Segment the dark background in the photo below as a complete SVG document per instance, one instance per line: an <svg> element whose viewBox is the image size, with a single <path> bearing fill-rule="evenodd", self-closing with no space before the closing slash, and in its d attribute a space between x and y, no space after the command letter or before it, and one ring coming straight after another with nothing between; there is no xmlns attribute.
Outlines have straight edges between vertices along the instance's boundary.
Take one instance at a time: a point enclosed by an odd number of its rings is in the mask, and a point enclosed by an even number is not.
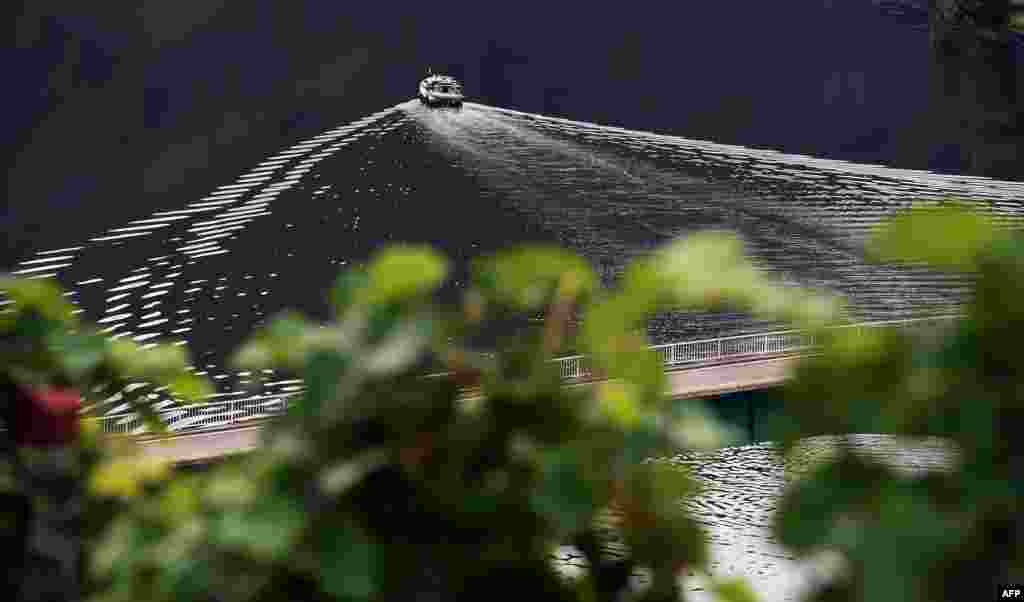
<svg viewBox="0 0 1024 602"><path fill-rule="evenodd" d="M894 16L875 0L788 0L784 2L475 3L278 1L128 2L117 4L37 0L20 5L5 97L5 129L14 149L3 216L6 229L0 264L6 268L33 250L73 244L96 231L193 200L279 149L316 132L409 99L427 67L463 78L471 100L510 108L715 141L907 167L956 171L962 167L956 140L935 141L927 21L913 14Z"/></svg>

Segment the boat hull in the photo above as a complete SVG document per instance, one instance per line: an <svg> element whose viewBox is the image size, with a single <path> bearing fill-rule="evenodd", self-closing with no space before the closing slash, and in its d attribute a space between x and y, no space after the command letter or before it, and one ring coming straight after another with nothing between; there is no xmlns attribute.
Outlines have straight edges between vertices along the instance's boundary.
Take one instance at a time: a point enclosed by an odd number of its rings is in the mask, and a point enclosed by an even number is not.
<svg viewBox="0 0 1024 602"><path fill-rule="evenodd" d="M453 107L461 107L463 103L463 99L445 99L439 98L421 97L421 102L427 106L436 107L444 106Z"/></svg>
<svg viewBox="0 0 1024 602"><path fill-rule="evenodd" d="M430 106L451 106L458 107L462 105L464 97L461 91L461 87L454 79L443 76L432 76L421 82L418 91L419 98L422 104Z"/></svg>

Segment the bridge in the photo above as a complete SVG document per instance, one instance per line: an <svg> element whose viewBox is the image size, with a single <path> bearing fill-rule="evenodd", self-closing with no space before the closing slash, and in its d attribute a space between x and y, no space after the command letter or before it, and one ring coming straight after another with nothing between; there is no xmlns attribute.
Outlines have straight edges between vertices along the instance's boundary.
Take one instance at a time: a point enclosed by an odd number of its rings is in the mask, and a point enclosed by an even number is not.
<svg viewBox="0 0 1024 602"><path fill-rule="evenodd" d="M712 409L728 422L744 427L748 441L767 440L766 422L781 409L778 396L772 392L787 379L797 358L813 352L817 345L812 334L794 330L788 330L672 343L652 347L661 357L667 373L667 394L670 399L710 398ZM294 392L287 395L250 397L176 408L160 414L171 431L171 435L155 436L147 435L145 426L136 414L97 417L103 432L136 435L145 453L179 463L203 463L228 455L250 451L259 445L262 424L284 413L289 398L301 392ZM554 359L567 386L586 386L597 381L584 355ZM907 329L927 328L960 316L938 316L926 318L870 322L838 327L859 330L884 327Z"/></svg>
<svg viewBox="0 0 1024 602"><path fill-rule="evenodd" d="M667 373L667 396L672 399L705 398L720 417L744 430L748 441L770 440L770 421L782 409L777 389L788 377L792 366L799 357L813 352L817 345L812 334L794 330L789 330L671 343L652 347L661 357ZM159 413L172 434L159 436L148 435L141 419L135 413L95 418L105 433L136 435L145 453L179 463L203 463L232 454L250 451L259 445L261 425L286 411L289 396L300 394L294 391L288 395L260 396L179 407ZM566 386L586 386L599 380L589 368L587 357L580 355L555 359ZM884 327L907 329L927 328L960 317L955 315L913 319L869 322L837 327L861 330Z"/></svg>

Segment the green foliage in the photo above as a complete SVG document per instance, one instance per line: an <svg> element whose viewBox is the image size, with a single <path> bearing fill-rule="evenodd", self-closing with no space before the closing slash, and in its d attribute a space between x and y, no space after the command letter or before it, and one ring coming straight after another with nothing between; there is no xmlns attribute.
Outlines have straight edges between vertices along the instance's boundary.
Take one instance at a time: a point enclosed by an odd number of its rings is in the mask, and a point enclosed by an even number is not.
<svg viewBox="0 0 1024 602"><path fill-rule="evenodd" d="M776 519L781 541L803 555L824 548L840 550L850 570L837 587L848 600L904 600L969 599L976 584L1006 580L1024 569L1024 543L1008 532L1019 532L1024 495L1012 459L1024 456L1017 433L1024 424L1023 387L1015 349L1024 332L1019 308L1024 276L1024 241L1016 233L996 231L987 215L953 203L944 207L910 210L878 230L872 246L879 260L918 263L933 268L963 270L973 274L975 290L967 305L964 319L928 336L908 332L840 330L825 338L821 354L803 361L787 389L786 410L796 426L787 438L787 448L805 436L854 432L938 436L955 445L960 459L950 472L906 476L845 448L788 491Z"/></svg>
<svg viewBox="0 0 1024 602"><path fill-rule="evenodd" d="M370 304L384 304L396 301L400 301L430 293L442 283L448 272L448 262L431 248L405 245L396 245L385 249L372 259L367 269L368 283L366 287L359 290L365 291L365 301Z"/></svg>
<svg viewBox="0 0 1024 602"><path fill-rule="evenodd" d="M578 451L570 448L545 451L540 459L540 480L531 500L538 514L549 518L563 537L581 530L591 519L598 506L597 484L589 482L581 465Z"/></svg>
<svg viewBox="0 0 1024 602"><path fill-rule="evenodd" d="M342 275L330 294L337 320L318 326L291 312L280 315L237 352L235 363L248 368L278 367L301 373L307 386L293 413L267 429L263 451L211 471L185 489L117 466L100 470L94 494L122 500L127 506L98 549L107 561L94 565L93 592L120 591L139 599L190 598L196 590L180 573L198 566L175 561L161 567L140 562L145 550L178 546L178 558L203 560L202 578L216 584L235 574L237 562L248 562L246 585L224 594L234 601L261 598L284 580L300 580L313 596L347 600L405 599L415 585L386 576L401 574L407 545L434 559L441 574L493 581L496 568L536 576L557 600L609 596L538 575L552 547L592 532L595 516L612 507L624 513L622 529L637 561L670 582L682 567L703 568L707 558L705 538L679 502L697 491L694 482L678 468L641 462L649 455L714 444L719 430L696 404L663 404L665 378L659 357L651 351L640 329L654 312L691 302L695 281L682 288L675 284L683 254L749 275L733 243L718 251L715 241L696 240L667 271L656 268L662 261L632 270L619 291L599 291L591 268L577 256L551 247L512 249L476 262L462 322L433 308L429 296L446 274L446 262L427 249L404 247L383 251L366 266ZM611 379L579 389L566 389L549 358L566 343L566 325L577 307L585 317L581 338L595 365ZM493 319L545 309L548 319L487 362L464 350L462 340ZM429 355L448 365L452 378L422 380L413 368ZM175 516L156 529L141 508L147 504ZM457 383L472 365L479 390L463 396ZM192 524L188 538L172 525ZM443 551L433 548L437 540L450 542Z"/></svg>
<svg viewBox="0 0 1024 602"><path fill-rule="evenodd" d="M18 331L17 326L28 327L29 323L18 319L33 313L39 321L54 322L70 327L77 324L73 306L63 295L59 286L49 280L39 279L22 279L4 276L0 281L0 291L14 303L3 324L4 328L3 333L6 334Z"/></svg>
<svg viewBox="0 0 1024 602"><path fill-rule="evenodd" d="M73 388L81 394L81 407L55 408L36 401L32 414L61 422L77 420L79 409L102 407L103 400L120 391L120 400L128 403L157 433L165 428L145 394L160 386L181 401L200 402L212 392L210 384L189 371L187 353L180 347L161 345L144 349L127 340L112 341L78 319L62 291L50 280L1 278L0 289L9 302L0 313L0 381L5 389L0 401L0 412L9 420L23 415L12 408L14 387L29 389L52 386ZM88 550L96 566L104 566L124 579L133 579L134 564L119 563L122 553L145 563L149 557L137 555L146 533L151 533L152 514L160 514L146 501L170 479L167 465L123 454L124 441L105 444L91 421L82 422L78 440L65 440L70 433L54 428L50 451L19 442L18 431L29 427L16 421L6 424L7 431L0 434L3 452L0 456L0 490L8 495L7 503L25 506L30 512L16 521L0 523L0 538L20 547L23 543L14 541L26 526L29 517L43 515L67 504L66 497L78 489L76 482L86 486L92 494L71 504L86 507L80 529L70 536ZM34 558L58 559L77 554L77 550L61 549L61 537L45 537L48 547L36 548ZM147 515L146 530L137 530L122 511L136 507ZM52 574L56 587L77 587L78 575ZM180 577L182 563L168 564L168 579L176 569ZM123 588L113 587L106 594L111 599L123 594ZM107 542L104 546L94 547L98 540ZM63 544L64 548L75 545L73 540ZM158 548L156 561L164 557ZM171 537L166 545L176 545Z"/></svg>
<svg viewBox="0 0 1024 602"><path fill-rule="evenodd" d="M84 392L87 399L98 390L106 391L117 390L132 382L168 387L172 393L184 401L199 401L213 391L208 383L192 374L187 368L188 354L182 347L161 345L144 349L128 339L109 340L93 328L81 325L59 287L47 280L24 280L4 277L0 282L0 290L12 303L6 307L0 321L0 332L4 345L0 353L4 380L30 386L67 383ZM129 396L128 401L142 402L136 397Z"/></svg>
<svg viewBox="0 0 1024 602"><path fill-rule="evenodd" d="M375 547L365 536L351 527L342 526L320 530L317 537L318 541L317 550L320 561L320 571L319 580L324 591L338 599L345 600L362 600L370 598L376 593L376 569L377 555Z"/></svg>
<svg viewBox="0 0 1024 602"><path fill-rule="evenodd" d="M982 213L966 210L967 206L958 202L935 205L919 205L899 215L878 229L868 246L869 253L881 260L914 263L923 263L935 268L970 271L976 266L978 256L993 243L997 236L997 232L989 216Z"/></svg>
<svg viewBox="0 0 1024 602"><path fill-rule="evenodd" d="M737 579L730 579L728 580L716 580L713 584L713 591L721 602L757 602L759 599L745 581Z"/></svg>
<svg viewBox="0 0 1024 602"><path fill-rule="evenodd" d="M1007 16L1007 26L1011 31L1024 32L1024 3L1019 0L1011 0L1006 4Z"/></svg>
<svg viewBox="0 0 1024 602"><path fill-rule="evenodd" d="M591 268L582 258L557 247L536 246L511 249L477 262L474 267L474 282L492 302L503 304L522 311L534 310L547 305L554 295L584 298L595 290L597 280Z"/></svg>
<svg viewBox="0 0 1024 602"><path fill-rule="evenodd" d="M544 247L515 248L474 262L473 284L459 313L436 308L431 296L444 280L448 262L428 249L406 246L383 250L365 266L343 274L329 294L336 318L324 325L287 312L259 332L234 356L238 366L281 368L302 374L307 388L292 413L265 427L261 449L196 476L176 475L160 464L141 460L87 429L80 442L90 495L86 498L87 594L91 600L197 600L212 593L229 602L288 598L319 600L405 600L434 586L443 599L473 599L494 593L553 600L635 599L615 572L625 567L648 567L655 580L644 600L677 600L680 571L708 569L707 538L683 502L700 493L695 480L680 467L649 458L728 443L729 435L699 402L666 400L663 367L642 333L655 313L680 309L733 309L812 330L820 337L821 353L801 360L784 399L790 424L783 450L811 435L857 432L942 436L960 446L961 460L952 473L905 476L841 446L785 492L775 533L798 556L828 550L840 555L847 570L819 600L961 600L965 591L977 592L977 570L1005 576L1024 569L1019 534L1023 490L1014 474L1024 411L1014 345L1024 332L1024 313L1014 301L1024 294L1024 243L989 228L988 218L947 208L911 212L878 232L872 247L878 258L970 271L977 286L964 320L936 336L842 327L846 306L834 296L778 286L745 259L739 238L711 232L678 241L631 265L617 290L601 291L588 264L566 251ZM177 348L145 353L129 343L106 343L75 322L59 290L9 280L15 311L2 314L3 335L26 342L4 356L9 378L64 379L82 387L109 377L164 382L178 391L202 392ZM510 313L547 316L489 358L467 352L469 337ZM574 313L584 316L578 342L599 379L594 383L565 388L551 359L569 341L568 324ZM547 558L553 547L567 542L579 542L590 563L586 576L573 583L554 577ZM588 542L600 541L596 517L612 512L628 550L624 564L612 566ZM757 599L745 582L712 578L709 587L721 601L748 602ZM442 378L423 378L418 369L429 358L449 371Z"/></svg>

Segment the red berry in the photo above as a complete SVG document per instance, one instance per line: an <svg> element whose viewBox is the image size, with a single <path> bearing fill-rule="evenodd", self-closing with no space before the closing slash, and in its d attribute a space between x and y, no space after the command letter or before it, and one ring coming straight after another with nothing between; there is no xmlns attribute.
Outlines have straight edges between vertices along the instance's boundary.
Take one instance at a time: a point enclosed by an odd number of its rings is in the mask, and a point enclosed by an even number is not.
<svg viewBox="0 0 1024 602"><path fill-rule="evenodd" d="M15 401L15 420L12 431L15 442L19 445L40 446L59 446L71 444L76 440L78 433L79 409L81 405L81 398L78 392L72 389L46 387L44 388L19 388Z"/></svg>

